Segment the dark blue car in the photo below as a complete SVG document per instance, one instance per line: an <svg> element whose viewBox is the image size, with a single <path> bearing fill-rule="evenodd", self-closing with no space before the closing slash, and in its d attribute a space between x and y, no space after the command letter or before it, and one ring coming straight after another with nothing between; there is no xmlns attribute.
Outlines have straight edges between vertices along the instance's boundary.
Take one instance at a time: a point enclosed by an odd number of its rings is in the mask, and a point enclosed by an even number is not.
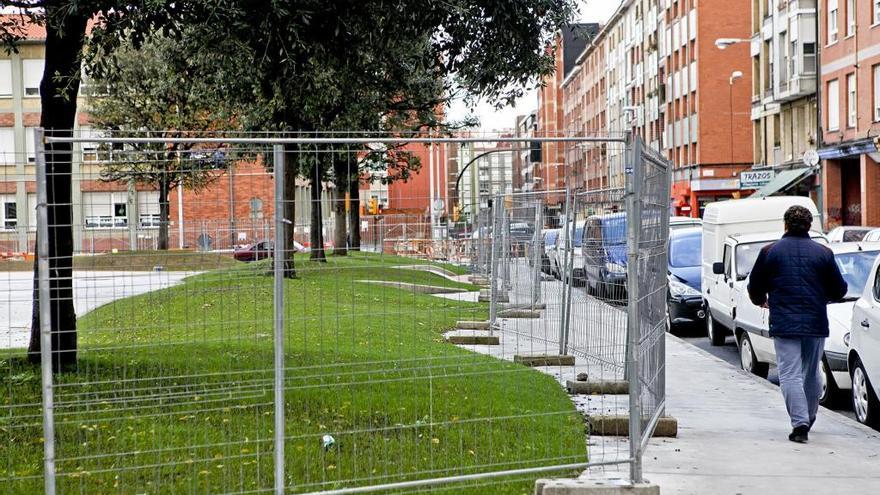
<svg viewBox="0 0 880 495"><path fill-rule="evenodd" d="M673 332L687 325L700 325L704 323L705 315L701 290L701 249L702 229L698 227L671 231L669 240L668 269L669 286L667 302L668 307L667 330Z"/></svg>
<svg viewBox="0 0 880 495"><path fill-rule="evenodd" d="M588 291L613 300L625 298L627 263L627 221L625 212L612 214L591 216L587 219L583 234L582 251L584 259L584 267L585 281Z"/></svg>

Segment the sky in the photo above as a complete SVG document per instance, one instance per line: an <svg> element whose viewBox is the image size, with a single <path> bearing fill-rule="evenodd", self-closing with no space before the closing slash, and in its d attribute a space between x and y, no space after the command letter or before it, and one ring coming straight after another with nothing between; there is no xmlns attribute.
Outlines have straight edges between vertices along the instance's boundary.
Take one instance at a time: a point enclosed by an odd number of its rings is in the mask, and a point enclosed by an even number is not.
<svg viewBox="0 0 880 495"><path fill-rule="evenodd" d="M514 128L516 116L525 114L537 108L537 91L531 90L519 99L514 107L507 107L501 110L496 110L492 105L481 101L473 112L480 119L482 131L489 131ZM604 24L611 16L619 5L620 0L578 0L579 8L579 22L596 22ZM450 106L448 113L450 120L461 120L472 113L460 100Z"/></svg>

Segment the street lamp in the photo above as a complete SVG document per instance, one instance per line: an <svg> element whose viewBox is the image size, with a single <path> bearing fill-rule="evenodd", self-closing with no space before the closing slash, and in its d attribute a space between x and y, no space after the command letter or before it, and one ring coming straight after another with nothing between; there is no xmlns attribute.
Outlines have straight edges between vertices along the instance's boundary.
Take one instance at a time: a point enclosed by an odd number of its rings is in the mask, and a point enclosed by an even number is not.
<svg viewBox="0 0 880 495"><path fill-rule="evenodd" d="M734 139L733 124L734 126L733 117L733 86L735 81L743 77L743 73L737 70L731 73L729 80L729 104L730 112L729 110L730 126L730 161L731 165L734 163L733 157ZM716 45L718 44L716 40Z"/></svg>
<svg viewBox="0 0 880 495"><path fill-rule="evenodd" d="M735 44L744 43L748 43L752 40L747 39L733 38L720 38L715 41L716 46L719 50L723 50Z"/></svg>

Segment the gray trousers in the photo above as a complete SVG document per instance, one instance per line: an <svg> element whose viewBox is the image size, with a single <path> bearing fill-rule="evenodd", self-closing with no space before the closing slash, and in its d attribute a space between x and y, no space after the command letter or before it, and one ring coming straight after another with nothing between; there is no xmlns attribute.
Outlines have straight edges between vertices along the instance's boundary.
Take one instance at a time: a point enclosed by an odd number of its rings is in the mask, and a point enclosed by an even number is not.
<svg viewBox="0 0 880 495"><path fill-rule="evenodd" d="M780 385L790 419L792 427L807 426L816 418L822 389L820 363L824 348L825 338L809 337L777 337L773 339L776 353Z"/></svg>

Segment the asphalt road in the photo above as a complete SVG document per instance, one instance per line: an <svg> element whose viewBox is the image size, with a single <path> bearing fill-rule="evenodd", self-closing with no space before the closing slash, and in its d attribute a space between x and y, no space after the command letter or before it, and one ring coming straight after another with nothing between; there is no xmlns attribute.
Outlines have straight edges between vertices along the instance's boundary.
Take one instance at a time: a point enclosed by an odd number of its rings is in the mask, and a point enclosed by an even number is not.
<svg viewBox="0 0 880 495"><path fill-rule="evenodd" d="M685 341L739 368L740 364L738 350L733 338L729 336L726 344L722 346L712 346L704 332L700 332L696 330L688 330L676 334ZM853 412L851 403L847 400L843 400L827 408L856 421L855 416ZM771 366L768 379L772 383L778 386L778 375L775 367Z"/></svg>

